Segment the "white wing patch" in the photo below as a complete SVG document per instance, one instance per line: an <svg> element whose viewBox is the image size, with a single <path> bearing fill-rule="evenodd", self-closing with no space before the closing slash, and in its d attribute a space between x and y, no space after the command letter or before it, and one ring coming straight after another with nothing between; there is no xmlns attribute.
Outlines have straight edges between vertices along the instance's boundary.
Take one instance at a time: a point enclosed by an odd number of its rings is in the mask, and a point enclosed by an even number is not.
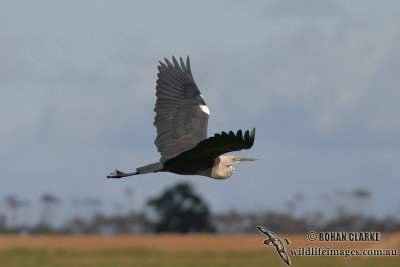
<svg viewBox="0 0 400 267"><path fill-rule="evenodd" d="M199 105L200 109L205 113L209 115L210 115L210 113L209 109L207 105Z"/></svg>

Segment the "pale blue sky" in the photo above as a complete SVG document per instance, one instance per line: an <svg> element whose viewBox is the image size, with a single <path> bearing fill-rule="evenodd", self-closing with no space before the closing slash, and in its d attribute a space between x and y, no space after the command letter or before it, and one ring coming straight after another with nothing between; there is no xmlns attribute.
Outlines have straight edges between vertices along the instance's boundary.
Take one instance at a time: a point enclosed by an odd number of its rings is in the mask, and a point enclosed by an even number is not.
<svg viewBox="0 0 400 267"><path fill-rule="evenodd" d="M134 187L137 208L141 208L146 199L178 181L190 181L212 206L213 211L238 210L280 209L297 191L308 195L303 210L317 208L319 196L339 190L366 189L372 192L369 211L382 215L399 213L400 162L400 79L398 73L400 66L400 5L398 1L201 1L1 1L0 6L0 124L0 198L13 193L25 199L35 200L42 192L51 192L66 200L84 196L101 197L108 203L123 202L123 188ZM257 128L256 140L253 149L236 154L260 159L255 162L237 165L233 178L223 181L217 181L198 176L188 177L169 174L153 174L121 180L104 180L105 176L115 168L127 171L160 159L153 143L156 133L153 126L156 76L158 60L172 55L183 56L190 55L194 77L211 111L209 135L222 131Z"/></svg>

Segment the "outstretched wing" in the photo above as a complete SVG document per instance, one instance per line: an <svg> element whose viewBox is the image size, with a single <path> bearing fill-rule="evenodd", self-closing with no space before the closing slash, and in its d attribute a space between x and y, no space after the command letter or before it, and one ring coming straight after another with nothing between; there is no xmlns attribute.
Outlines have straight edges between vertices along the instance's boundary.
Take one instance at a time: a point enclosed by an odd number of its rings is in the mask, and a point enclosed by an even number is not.
<svg viewBox="0 0 400 267"><path fill-rule="evenodd" d="M267 228L260 226L255 227L262 233L268 236L270 239L274 237L275 235L274 233L270 231Z"/></svg>
<svg viewBox="0 0 400 267"><path fill-rule="evenodd" d="M165 58L166 65L160 61L156 92L157 99L154 110L156 113L154 124L157 129L157 136L154 143L161 154L161 162L163 163L169 159L175 157L181 153L194 147L201 141L207 137L207 127L209 114L209 110L204 101L199 90L196 85L191 72L189 57L187 57L186 66L180 57L180 66L175 57L172 57L173 65L169 60Z"/></svg>
<svg viewBox="0 0 400 267"><path fill-rule="evenodd" d="M193 148L180 154L179 157L187 158L191 158L205 160L213 160L219 156L228 152L252 148L255 136L255 128L253 128L250 134L248 129L243 136L242 130L238 130L236 134L231 131L229 133L223 132L220 134L216 134L212 137L208 138L204 140L199 143Z"/></svg>

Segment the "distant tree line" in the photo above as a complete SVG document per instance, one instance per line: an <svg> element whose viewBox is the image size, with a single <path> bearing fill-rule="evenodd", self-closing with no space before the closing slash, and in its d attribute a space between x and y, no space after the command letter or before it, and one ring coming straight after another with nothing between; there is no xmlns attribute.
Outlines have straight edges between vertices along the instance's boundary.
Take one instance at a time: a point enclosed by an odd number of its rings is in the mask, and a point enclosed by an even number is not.
<svg viewBox="0 0 400 267"><path fill-rule="evenodd" d="M368 206L368 201L371 197L371 192L361 189L357 189L350 192L338 192L337 197L343 202L338 202L333 205L333 197L328 195L321 196L322 210L297 214L298 207L303 201L305 197L301 194L297 194L285 204L285 208L281 211L263 211L255 213L245 213L232 210L224 213L212 214L208 205L189 183L179 183L165 189L159 196L152 197L148 200L144 211L136 212L129 206L127 214L105 215L100 210L101 200L93 198L88 198L73 201L73 205L80 207L84 206L93 210L93 217L87 218L77 215L67 221L60 227L54 227L54 219L60 199L49 193L44 193L39 199L42 209L38 223L33 226L25 226L18 217L20 210L28 208L29 202L12 195L5 197L4 202L9 211L7 215L0 213L0 233L24 233L28 234L45 233L84 234L126 234L159 233L167 232L184 233L216 232L221 233L255 233L257 224L266 226L276 232L297 233L307 232L311 230L320 231L370 231L391 232L400 231L400 218L393 216L378 218L363 213ZM134 193L132 188L127 188L124 192L129 205L132 203ZM331 213L328 217L323 211Z"/></svg>

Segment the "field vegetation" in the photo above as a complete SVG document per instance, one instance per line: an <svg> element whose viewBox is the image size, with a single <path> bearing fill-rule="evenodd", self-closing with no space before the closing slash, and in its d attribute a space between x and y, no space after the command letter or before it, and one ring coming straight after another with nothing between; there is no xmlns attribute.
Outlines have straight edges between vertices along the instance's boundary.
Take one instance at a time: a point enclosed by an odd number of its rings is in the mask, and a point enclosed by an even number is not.
<svg viewBox="0 0 400 267"><path fill-rule="evenodd" d="M0 250L1 266L105 266L225 266L286 266L276 252L274 247L261 245L264 239L264 235L230 235L208 234L188 234L184 235L172 234L162 234L160 235L145 235L103 236L94 235L84 236L58 235L42 235L26 236L6 235L0 236ZM290 256L293 266L400 266L400 256L355 256L348 258L341 256ZM324 247L350 249L395 249L400 250L400 234L383 234L380 242L332 242L328 243L307 241L305 234L287 235L281 235L282 238L288 238L292 243L286 246L287 250L302 247Z"/></svg>

